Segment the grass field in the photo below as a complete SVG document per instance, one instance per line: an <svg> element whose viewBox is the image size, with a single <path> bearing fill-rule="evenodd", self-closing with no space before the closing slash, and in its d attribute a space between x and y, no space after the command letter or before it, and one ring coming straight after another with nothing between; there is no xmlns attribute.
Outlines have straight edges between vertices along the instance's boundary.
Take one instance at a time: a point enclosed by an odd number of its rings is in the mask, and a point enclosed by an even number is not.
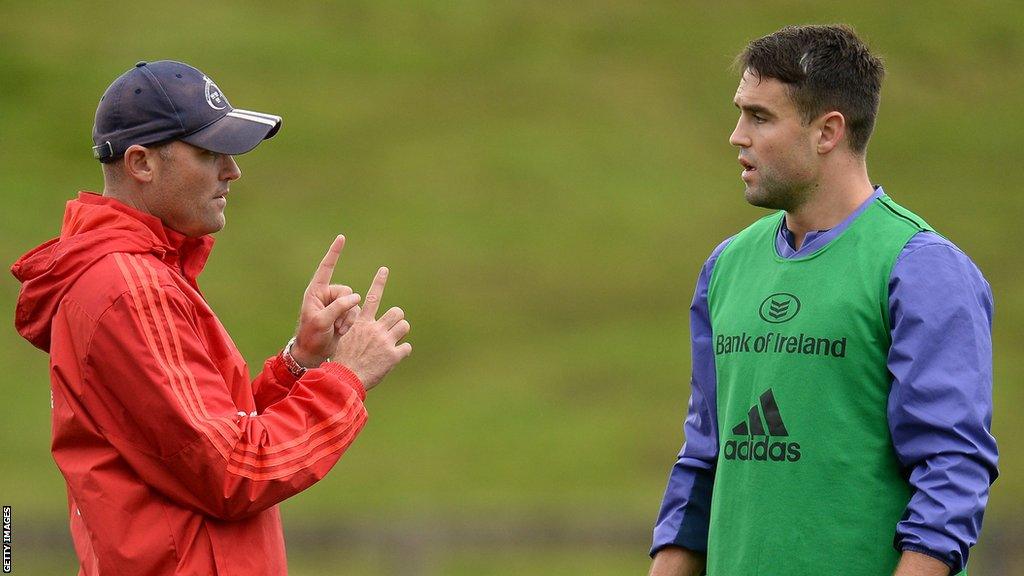
<svg viewBox="0 0 1024 576"><path fill-rule="evenodd" d="M101 188L100 172L89 154L92 117L98 97L113 78L142 58L189 61L214 78L235 106L281 114L286 122L278 137L238 160L244 175L234 186L225 228L201 282L208 299L253 367L288 341L307 279L336 232L349 237L337 278L364 290L378 264L393 268L385 303L402 305L411 321L415 354L369 397L370 425L327 480L283 505L289 534L324 525L342 531L372 525L387 548L362 537L351 546L289 545L293 574L623 574L644 572L649 531L679 444L688 391L688 306L699 265L716 244L763 213L743 203L739 169L727 140L734 123L732 58L747 41L789 23L842 21L853 24L885 58L889 74L868 160L872 179L971 254L990 282L996 297L994 429L1003 457L971 575L1024 573L1024 558L1010 535L1024 531L1024 445L1017 437L1024 400L1024 282L1018 229L1024 206L1014 168L1024 119L1024 11L1017 2L867 2L835 9L822 2L436 2L181 2L162 5L0 1L0 184L6 203L0 219L0 261L7 262L58 232L63 205L77 190ZM49 456L49 397L45 358L7 326L0 334L0 463L0 501L15 508L15 527L72 548L60 531L66 505L61 478ZM503 524L522 526L510 539L471 545L454 540L420 544L406 527ZM73 557L41 552L28 543L16 549L15 574L73 574ZM10 314L19 288L10 276L0 282L0 301ZM621 530L620 546L593 535L595 526ZM550 544L520 535L559 526Z"/></svg>

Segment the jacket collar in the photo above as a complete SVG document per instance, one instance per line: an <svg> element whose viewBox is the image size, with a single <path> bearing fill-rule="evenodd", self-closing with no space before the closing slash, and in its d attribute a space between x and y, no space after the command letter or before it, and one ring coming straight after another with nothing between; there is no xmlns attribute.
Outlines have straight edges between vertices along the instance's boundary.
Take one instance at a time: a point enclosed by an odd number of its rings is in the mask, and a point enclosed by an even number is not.
<svg viewBox="0 0 1024 576"><path fill-rule="evenodd" d="M85 206L101 207L100 210L107 209L128 217L136 226L128 225L131 231L150 236L152 243L151 252L160 258L163 262L180 271L189 283L198 290L196 280L204 268L213 247L214 239L210 234L195 238L189 237L168 227L156 216L137 210L118 200L88 191L80 191L77 202ZM80 212L71 209L70 202L61 231L61 239L99 227L93 218L84 219L79 216Z"/></svg>

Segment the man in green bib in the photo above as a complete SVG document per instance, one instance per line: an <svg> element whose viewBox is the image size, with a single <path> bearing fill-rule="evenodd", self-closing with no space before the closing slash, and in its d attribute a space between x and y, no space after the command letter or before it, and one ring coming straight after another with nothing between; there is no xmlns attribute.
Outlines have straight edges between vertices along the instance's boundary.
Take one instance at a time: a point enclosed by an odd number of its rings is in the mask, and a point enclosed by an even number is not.
<svg viewBox="0 0 1024 576"><path fill-rule="evenodd" d="M743 72L734 100L741 115L729 142L738 148L746 201L775 211L717 246L702 269L691 309L693 370L684 446L673 468L654 532L652 576L941 576L965 574L969 549L977 540L990 485L997 476L997 448L991 433L991 291L980 271L963 252L869 181L865 154L878 109L884 67L848 26L802 26L788 27L750 43L738 59Z"/></svg>

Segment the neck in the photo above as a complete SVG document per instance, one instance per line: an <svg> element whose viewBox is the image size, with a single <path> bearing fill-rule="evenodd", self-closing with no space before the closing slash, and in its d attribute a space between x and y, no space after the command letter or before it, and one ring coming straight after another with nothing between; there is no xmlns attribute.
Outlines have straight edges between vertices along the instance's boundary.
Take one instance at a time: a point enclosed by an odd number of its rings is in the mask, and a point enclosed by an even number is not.
<svg viewBox="0 0 1024 576"><path fill-rule="evenodd" d="M816 182L807 200L796 208L786 212L786 226L793 235L796 249L800 249L808 232L831 229L843 221L874 193L864 162L856 159L850 165L836 169L823 169L822 174L833 174L833 177L825 177Z"/></svg>
<svg viewBox="0 0 1024 576"><path fill-rule="evenodd" d="M105 197L112 198L124 204L141 212L148 213L152 213L147 208L144 202L141 201L141 194L136 194L135 192L113 184L109 182L105 182L102 194Z"/></svg>

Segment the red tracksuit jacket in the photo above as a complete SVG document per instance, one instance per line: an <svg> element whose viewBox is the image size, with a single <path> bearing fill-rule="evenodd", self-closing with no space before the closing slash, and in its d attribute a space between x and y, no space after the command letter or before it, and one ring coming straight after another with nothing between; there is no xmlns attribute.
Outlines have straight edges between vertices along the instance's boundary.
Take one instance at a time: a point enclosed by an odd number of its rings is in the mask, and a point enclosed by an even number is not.
<svg viewBox="0 0 1024 576"><path fill-rule="evenodd" d="M81 565L80 576L213 575L286 575L285 547L277 504L320 480L349 446L366 421L365 392L358 378L344 366L328 363L294 380L277 355L266 362L262 373L250 382L246 363L198 290L196 280L214 243L209 236L192 240L164 227L158 219L96 194L84 193L68 203L60 236L28 252L11 269L23 284L16 312L16 329L35 346L49 353L53 403L51 452L67 483L71 531Z"/></svg>

